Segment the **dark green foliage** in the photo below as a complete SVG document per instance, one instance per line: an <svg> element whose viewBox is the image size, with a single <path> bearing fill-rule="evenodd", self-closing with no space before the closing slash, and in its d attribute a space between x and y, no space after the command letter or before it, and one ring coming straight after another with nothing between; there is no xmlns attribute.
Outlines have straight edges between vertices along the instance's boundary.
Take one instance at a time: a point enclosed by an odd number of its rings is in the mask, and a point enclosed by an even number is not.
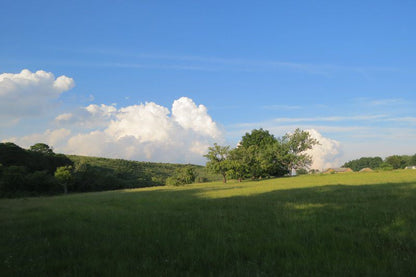
<svg viewBox="0 0 416 277"><path fill-rule="evenodd" d="M194 170L195 176L205 177L208 181L218 180L219 176L208 174L204 167L195 165L172 164L162 163L140 162L117 159L112 159L92 157L76 156L70 155L68 156L74 163L74 180L72 190L80 192L110 190L125 188L134 188L154 186L162 186L166 184L168 178L174 176L183 168L190 167Z"/></svg>
<svg viewBox="0 0 416 277"><path fill-rule="evenodd" d="M3 197L10 197L22 195L33 195L57 193L57 183L53 176L56 168L63 166L72 165L72 161L68 159L65 155L59 154L54 154L46 144L38 144L32 146L33 150L26 150L12 143L0 143L0 162L2 166L0 177L0 195Z"/></svg>
<svg viewBox="0 0 416 277"><path fill-rule="evenodd" d="M412 156L411 157L409 162L409 166L416 166L416 154Z"/></svg>
<svg viewBox="0 0 416 277"><path fill-rule="evenodd" d="M343 167L348 167L355 171L359 171L364 168L378 169L385 170L399 169L403 169L407 166L411 166L416 165L416 154L412 156L406 155L394 155L386 157L384 161L379 157L362 157L362 158L350 161L344 164Z"/></svg>
<svg viewBox="0 0 416 277"><path fill-rule="evenodd" d="M22 166L16 166L12 165L7 167L2 167L2 171L0 183L0 192L2 196L10 196L20 191L24 191L27 185L27 179L26 177L27 173L27 169Z"/></svg>
<svg viewBox="0 0 416 277"><path fill-rule="evenodd" d="M61 192L62 191L61 187L56 179L50 174L46 171L36 171L32 173L27 175L27 182L29 189L33 194L56 194Z"/></svg>
<svg viewBox="0 0 416 277"><path fill-rule="evenodd" d="M59 177L55 178L54 174L59 167L72 166L71 175L71 181L64 186L70 192L81 192L110 190L126 188L133 188L165 185L167 178L174 175L177 170L185 167L187 165L128 161L124 160L76 156L66 156L62 154L55 154L50 147L45 144L35 144L30 150L26 150L12 143L0 143L0 197L12 197L26 195L51 194L62 193L62 180L58 181ZM195 176L199 176L207 181L219 180L219 176L206 171L205 167L199 166L192 166Z"/></svg>
<svg viewBox="0 0 416 277"><path fill-rule="evenodd" d="M362 158L350 161L344 164L342 167L346 168L350 168L354 171L359 171L364 168L370 168L374 170L375 169L379 168L383 162L382 158L380 157L362 157Z"/></svg>
<svg viewBox="0 0 416 277"><path fill-rule="evenodd" d="M390 156L385 159L385 162L389 164L394 168L392 169L402 169L406 167L407 166L412 165L411 162L412 158L411 156L403 155L392 155L394 156Z"/></svg>
<svg viewBox="0 0 416 277"><path fill-rule="evenodd" d="M57 167L68 165L72 165L72 162L65 155L46 152L40 151L34 151L26 150L20 147L13 143L0 143L0 163L4 166L22 166L26 167L29 172L40 171L47 170L50 174L54 173Z"/></svg>
<svg viewBox="0 0 416 277"><path fill-rule="evenodd" d="M48 146L47 144L43 143L36 143L36 144L31 146L29 150L33 152L41 153L44 154L54 154L53 149Z"/></svg>

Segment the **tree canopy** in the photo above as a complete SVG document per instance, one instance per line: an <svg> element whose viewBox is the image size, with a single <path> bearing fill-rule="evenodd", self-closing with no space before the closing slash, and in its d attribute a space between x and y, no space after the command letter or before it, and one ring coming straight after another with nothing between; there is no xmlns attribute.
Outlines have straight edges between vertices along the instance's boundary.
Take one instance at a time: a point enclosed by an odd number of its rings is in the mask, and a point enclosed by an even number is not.
<svg viewBox="0 0 416 277"><path fill-rule="evenodd" d="M310 155L305 153L319 142L312 138L308 132L297 129L292 133L286 135L281 138L277 138L270 134L268 130L260 129L254 129L249 133L245 133L237 147L231 150L229 146L220 146L216 144L209 148L209 153L204 156L208 159L207 168L216 173L222 173L225 182L227 176L240 180L244 178L249 178L256 179L271 176L282 176L290 172L291 169L296 169L310 166L312 160Z"/></svg>
<svg viewBox="0 0 416 277"><path fill-rule="evenodd" d="M220 174L223 176L223 182L226 183L227 179L226 177L227 173L227 172L230 168L229 160L228 159L230 148L229 146L221 146L215 143L213 147L209 147L208 152L205 156L208 160L206 166L209 170L215 173Z"/></svg>
<svg viewBox="0 0 416 277"><path fill-rule="evenodd" d="M31 151L40 153L45 154L54 154L53 149L46 144L44 143L37 143L31 146L30 146L29 150Z"/></svg>

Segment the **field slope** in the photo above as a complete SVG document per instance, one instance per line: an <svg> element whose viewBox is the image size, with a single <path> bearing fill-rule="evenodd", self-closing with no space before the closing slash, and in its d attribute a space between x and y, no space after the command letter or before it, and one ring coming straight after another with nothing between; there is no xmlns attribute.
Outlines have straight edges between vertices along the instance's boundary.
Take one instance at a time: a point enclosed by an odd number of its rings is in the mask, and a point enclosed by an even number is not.
<svg viewBox="0 0 416 277"><path fill-rule="evenodd" d="M416 171L402 171L305 176L239 183L212 183L198 184L181 187L157 187L129 190L79 194L64 196L0 200L0 276L281 276L416 276Z"/></svg>

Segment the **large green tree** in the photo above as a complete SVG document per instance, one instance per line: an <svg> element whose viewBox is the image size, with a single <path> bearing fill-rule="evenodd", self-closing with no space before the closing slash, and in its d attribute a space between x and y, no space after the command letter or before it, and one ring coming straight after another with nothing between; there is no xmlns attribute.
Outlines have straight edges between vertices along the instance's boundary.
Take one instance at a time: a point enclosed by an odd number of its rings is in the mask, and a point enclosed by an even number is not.
<svg viewBox="0 0 416 277"><path fill-rule="evenodd" d="M249 134L248 131L242 138L239 144L241 146L247 149L251 146L258 146L259 148L263 148L267 146L267 145L271 145L275 143L277 140L274 136L275 135L270 134L268 130L265 130L261 128L260 129L256 129L252 130Z"/></svg>
<svg viewBox="0 0 416 277"><path fill-rule="evenodd" d="M297 129L292 133L286 135L282 138L276 138L266 130L262 129L254 129L250 133L246 133L242 138L238 146L230 151L228 146L222 147L216 144L209 148L209 153L204 156L208 158L207 168L214 172L222 174L225 182L227 173L231 177L240 180L246 177L256 179L271 176L282 176L288 173L292 169L296 169L308 167L312 161L312 157L306 152L319 142L307 132Z"/></svg>
<svg viewBox="0 0 416 277"><path fill-rule="evenodd" d="M242 159L247 167L246 172L246 177L255 178L259 178L269 176L281 176L285 174L287 170L284 170L281 155L282 157L282 146L279 140L267 130L261 129L255 129L243 136L236 151L242 153L243 158L240 158L240 162Z"/></svg>

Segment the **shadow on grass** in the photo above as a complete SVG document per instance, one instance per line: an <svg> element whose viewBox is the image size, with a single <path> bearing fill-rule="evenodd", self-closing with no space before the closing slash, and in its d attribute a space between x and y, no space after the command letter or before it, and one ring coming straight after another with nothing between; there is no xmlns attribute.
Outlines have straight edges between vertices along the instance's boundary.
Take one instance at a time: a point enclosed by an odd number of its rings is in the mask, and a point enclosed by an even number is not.
<svg viewBox="0 0 416 277"><path fill-rule="evenodd" d="M416 272L416 193L415 182L357 186L336 185L291 189L281 189L253 195L237 195L224 198L205 197L212 190L244 189L245 185L209 188L187 188L176 190L140 190L123 193L114 192L64 197L45 207L24 221L17 221L19 214L2 225L4 247L1 253L5 273L20 273L29 276L43 275L158 276L273 276L282 275L305 276L413 276ZM28 264L29 257L35 262Z"/></svg>

